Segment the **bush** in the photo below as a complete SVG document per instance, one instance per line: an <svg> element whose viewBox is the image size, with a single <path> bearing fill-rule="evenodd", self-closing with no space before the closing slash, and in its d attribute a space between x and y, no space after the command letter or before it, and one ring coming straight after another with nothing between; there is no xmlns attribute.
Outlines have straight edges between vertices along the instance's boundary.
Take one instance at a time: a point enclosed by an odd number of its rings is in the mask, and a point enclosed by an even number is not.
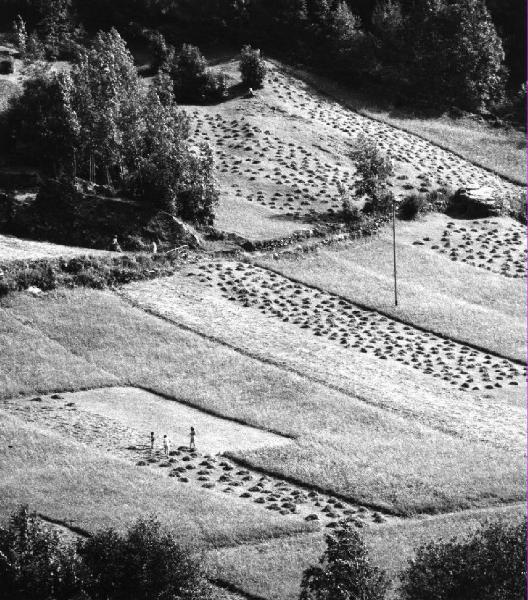
<svg viewBox="0 0 528 600"><path fill-rule="evenodd" d="M57 285L56 275L52 267L44 261L42 261L30 266L29 266L18 274L16 281L16 289L21 290L25 290L33 286L45 291L49 291L55 289Z"/></svg>
<svg viewBox="0 0 528 600"><path fill-rule="evenodd" d="M1 58L0 59L0 74L2 75L6 75L14 73L15 65L13 58L9 57L3 57Z"/></svg>
<svg viewBox="0 0 528 600"><path fill-rule="evenodd" d="M69 600L77 596L81 588L79 576L79 563L73 547L64 544L56 533L46 528L35 513L30 513L26 507L22 508L10 518L7 528L0 528L0 600L51 600Z"/></svg>
<svg viewBox="0 0 528 600"><path fill-rule="evenodd" d="M405 220L412 220L416 218L419 213L423 211L425 204L424 197L420 195L416 194L411 194L403 199L399 206L398 213L400 219Z"/></svg>
<svg viewBox="0 0 528 600"><path fill-rule="evenodd" d="M220 102L226 99L228 95L228 89L226 77L223 73L217 73L207 72L204 81L204 99L209 102Z"/></svg>
<svg viewBox="0 0 528 600"><path fill-rule="evenodd" d="M241 52L239 66L243 84L247 87L258 89L263 87L264 82L267 70L266 65L262 57L259 49L254 49L249 45L243 47Z"/></svg>
<svg viewBox="0 0 528 600"><path fill-rule="evenodd" d="M211 597L211 591L199 562L178 544L169 532L163 531L158 521L152 518L147 520L139 520L123 537L111 529L97 533L91 538L79 545L79 552L83 562L86 590L92 600L151 600L155 598L177 600L206 600Z"/></svg>
<svg viewBox="0 0 528 600"><path fill-rule="evenodd" d="M388 581L384 573L377 568L371 565L366 547L355 527L351 524L345 523L326 537L327 548L320 560L318 566L313 566L304 571L301 587L300 600L350 600L354 599L369 600L384 600L388 589Z"/></svg>
<svg viewBox="0 0 528 600"><path fill-rule="evenodd" d="M376 212L385 213L392 207L392 195L389 191L388 180L393 174L393 165L389 158L380 151L376 143L362 134L356 139L356 146L349 156L355 163L359 180L356 184L355 193L356 197L366 199L365 212L370 213Z"/></svg>
<svg viewBox="0 0 528 600"><path fill-rule="evenodd" d="M170 72L174 83L174 93L177 101L184 103L201 102L205 100L205 82L206 78L207 62L205 58L201 53L198 47L188 44L184 44L182 48L175 58L170 68Z"/></svg>
<svg viewBox="0 0 528 600"><path fill-rule="evenodd" d="M521 525L516 527L496 523L484 526L472 536L461 541L456 539L446 542L433 542L419 548L416 555L402 575L402 600L521 600L525 599L526 561L525 527Z"/></svg>
<svg viewBox="0 0 528 600"><path fill-rule="evenodd" d="M525 225L527 224L527 216L526 195L526 191L517 198L512 201L512 208L510 212L511 216L517 220L521 223Z"/></svg>

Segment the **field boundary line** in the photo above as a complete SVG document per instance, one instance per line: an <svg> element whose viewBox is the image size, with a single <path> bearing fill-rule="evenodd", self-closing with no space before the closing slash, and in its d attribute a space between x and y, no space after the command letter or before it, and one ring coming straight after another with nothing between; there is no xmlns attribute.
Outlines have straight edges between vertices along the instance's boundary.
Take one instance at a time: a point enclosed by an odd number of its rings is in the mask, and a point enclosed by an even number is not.
<svg viewBox="0 0 528 600"><path fill-rule="evenodd" d="M407 415L400 412L386 405L382 405L370 400L362 394L355 394L348 390L337 385L306 373L291 366L242 348L215 336L203 332L195 328L168 317L154 310L143 306L138 302L128 297L122 292L115 292L118 296L138 310L169 323L173 326L225 347L243 356L294 375L304 380L311 382L355 400L362 402L375 409L385 411L407 420ZM421 422L422 426L426 427L434 431L438 431L453 438L464 440L464 437L449 429ZM250 422L241 421L243 425L254 427ZM288 437L288 434L278 432L279 436ZM190 404L194 408L199 408L196 404ZM153 393L158 393L154 387ZM292 440L298 439L292 435ZM492 447L498 447L491 443Z"/></svg>
<svg viewBox="0 0 528 600"><path fill-rule="evenodd" d="M299 437L292 434L286 434L272 428L265 428L261 426L251 424L239 418L230 416L226 416L220 412L212 410L207 408L203 408L190 400L172 395L165 392L159 391L154 387L142 385L130 385L130 387L142 390L161 397L169 401L176 402L198 411L202 412L210 416L231 422L267 433L273 434L289 440L294 441ZM154 317L163 318L154 313L151 313ZM179 326L180 324L169 321L173 325ZM198 333L191 329L190 329L191 332ZM184 328L186 326L180 325Z"/></svg>
<svg viewBox="0 0 528 600"><path fill-rule="evenodd" d="M413 323L400 317L393 315L388 312L365 304L354 300L337 292L333 292L318 285L306 282L296 277L287 275L279 270L262 263L257 259L255 260L248 256L247 262L264 270L267 270L288 280L319 292L332 295L339 299L350 303L360 309L375 313L406 326L408 326L424 333L432 334L445 340L466 346L472 349L494 357L500 359L507 360L521 366L527 366L527 360L510 357L489 349L470 342L463 341L445 334Z"/></svg>
<svg viewBox="0 0 528 600"><path fill-rule="evenodd" d="M112 389L122 387L140 387L138 386L116 383L118 384L105 384L90 386L82 386L61 388L47 389L49 390L37 389L36 391L29 393L16 394L12 396L5 396L0 393L0 403L8 400L31 399L32 397L41 395L45 396L53 394L71 393L75 393L88 391Z"/></svg>
<svg viewBox="0 0 528 600"><path fill-rule="evenodd" d="M55 525L63 527L75 534L85 538L89 538L93 536L89 531L77 526L70 524L66 521L48 516L41 513L37 513L37 516L43 521L52 525Z"/></svg>
<svg viewBox="0 0 528 600"><path fill-rule="evenodd" d="M433 145L477 167L482 169L495 176L519 188L519 195L523 190L526 183L521 180L498 171L492 167L485 165L479 161L470 158L453 149L422 134L417 133L401 125L396 125L386 119L367 114L361 109L357 109L353 107L351 102L343 98L339 89L341 87L338 83L330 82L327 83L338 91L333 92L325 87L314 79L319 78L324 78L324 76L310 73L309 71L296 68L273 58L267 58L279 71L283 70L287 74L296 78L311 86L316 92L339 103L347 109L365 118L391 127L394 129L416 137Z"/></svg>
<svg viewBox="0 0 528 600"><path fill-rule="evenodd" d="M308 491L315 491L319 493L328 495L345 501L351 503L388 515L404 519L412 518L396 510L392 510L385 505L365 502L335 491L323 487L316 484L308 483L297 478L285 475L277 471L256 466L249 460L238 456L234 453L229 451L223 453L223 455L242 467L250 468L253 471L279 479L302 488ZM437 514L423 512L418 514ZM291 537L291 533L286 537Z"/></svg>
<svg viewBox="0 0 528 600"><path fill-rule="evenodd" d="M220 578L212 578L214 579L209 579L210 583L221 589L241 596L247 600L269 600L268 598L250 593L250 592L245 591L234 584L224 579Z"/></svg>

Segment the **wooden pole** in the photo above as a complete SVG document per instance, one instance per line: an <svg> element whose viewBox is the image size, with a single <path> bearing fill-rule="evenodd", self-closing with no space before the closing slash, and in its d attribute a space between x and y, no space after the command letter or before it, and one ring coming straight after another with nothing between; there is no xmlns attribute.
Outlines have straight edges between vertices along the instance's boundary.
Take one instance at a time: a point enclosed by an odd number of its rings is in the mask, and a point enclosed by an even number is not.
<svg viewBox="0 0 528 600"><path fill-rule="evenodd" d="M394 296L395 306L398 306L397 279L397 274L396 251L396 231L395 220L396 222L395 213L395 202L393 199L393 206L392 204L393 214L393 260L394 282Z"/></svg>

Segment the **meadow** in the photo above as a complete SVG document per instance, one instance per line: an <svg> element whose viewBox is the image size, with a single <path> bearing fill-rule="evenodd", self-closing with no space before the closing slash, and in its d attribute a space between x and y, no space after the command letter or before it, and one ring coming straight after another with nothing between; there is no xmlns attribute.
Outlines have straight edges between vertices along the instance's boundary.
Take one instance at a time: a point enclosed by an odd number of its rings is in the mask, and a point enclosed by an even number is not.
<svg viewBox="0 0 528 600"><path fill-rule="evenodd" d="M251 98L243 97L235 60L216 63L232 87L229 99L214 106L185 106L193 125L192 140L212 145L220 197L215 228L222 233L179 265L171 265L174 275L102 290L61 288L45 293L14 292L0 300L0 426L1 520L24 501L49 520L86 533L107 525L122 529L136 518L154 513L184 542L206 553L212 579L242 595L218 590L218 599L250 597L278 600L297 599L302 570L315 562L324 548L324 536L342 517L351 518L363 534L375 561L396 578L420 542L469 533L487 519L518 523L525 515L526 366L525 333L525 227L509 218L461 220L430 212L411 222L397 221L398 306L394 307L391 229L383 226L374 236L324 245L319 237L268 252L244 252L239 244L287 237L335 222L342 207L341 190L352 191L357 175L349 155L359 134L375 139L397 168L390 186L397 198L470 184L486 185L511 200L524 180L524 149L517 131L496 130L468 118L411 115L270 60L266 85ZM85 250L0 235L0 261L85 254ZM12 94L21 79L0 80L0 99ZM160 435L166 431L174 442L170 459L160 452ZM188 427L196 425L198 451L187 448ZM154 428L157 447L151 453L146 440Z"/></svg>
<svg viewBox="0 0 528 600"><path fill-rule="evenodd" d="M0 516L4 520L22 503L26 503L48 518L87 532L109 527L124 531L134 519L155 514L180 537L183 543L198 548L231 545L309 529L308 525L279 518L263 510L257 511L241 502L177 485L170 485L157 473L138 469L125 460L77 443L68 436L62 436L43 427L28 425L22 420L0 411L1 426L0 437L2 446L6 449L0 459L3 476L0 485L2 500Z"/></svg>
<svg viewBox="0 0 528 600"><path fill-rule="evenodd" d="M392 253L392 233L389 227L381 231L379 235L367 241L350 242L340 248L324 249L303 255L265 256L256 259L256 264L273 269L285 276L347 298L359 304L435 333L470 344L518 361L525 361L525 339L524 316L526 307L524 290L526 282L520 278L508 278L497 272L481 269L460 260L456 261L430 248L423 241L420 246L412 243L426 238L431 239L435 233L439 236L449 219L442 215L430 215L415 223L397 222L398 307L394 306L394 287Z"/></svg>
<svg viewBox="0 0 528 600"><path fill-rule="evenodd" d="M355 501L401 514L444 511L521 500L523 491L522 458L518 445L507 450L474 440L461 439L368 405L353 396L343 394L283 369L256 360L140 311L110 293L78 290L53 294L44 300L21 294L9 299L8 312L20 319L31 317L33 326L45 335L51 336L70 352L111 373L121 384L144 386L222 415L239 419L248 424L296 437L294 446L285 450L274 448L245 453L241 455L254 466L344 495ZM3 361L9 358L7 352L2 352Z"/></svg>
<svg viewBox="0 0 528 600"><path fill-rule="evenodd" d="M302 571L317 563L326 546L321 532L312 534L293 536L288 540L272 541L236 548L229 548L213 551L209 555L213 571L219 579L228 578L246 593L272 600L294 600L298 598ZM485 510L430 517L410 522L386 524L375 529L361 529L373 563L387 570L394 579L388 598L397 598L397 575L404 568L418 546L433 540L459 538L474 531L482 524L490 520L519 523L525 520L525 505L518 505L490 513Z"/></svg>

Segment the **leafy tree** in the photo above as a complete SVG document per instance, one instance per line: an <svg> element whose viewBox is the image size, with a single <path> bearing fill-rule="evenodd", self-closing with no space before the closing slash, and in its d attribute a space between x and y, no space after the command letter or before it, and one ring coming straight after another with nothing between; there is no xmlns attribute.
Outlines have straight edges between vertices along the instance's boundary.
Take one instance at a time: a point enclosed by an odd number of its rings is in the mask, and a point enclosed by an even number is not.
<svg viewBox="0 0 528 600"><path fill-rule="evenodd" d="M80 126L73 108L74 96L74 86L71 76L66 73L54 74L45 72L36 78L27 80L24 84L23 95L12 99L8 115L8 120L11 138L16 141L16 150L29 163L40 168L44 174L57 176L63 173L72 173L74 165L74 151L79 138Z"/></svg>
<svg viewBox="0 0 528 600"><path fill-rule="evenodd" d="M388 585L386 577L379 569L371 565L366 547L355 527L347 522L326 537L327 548L320 560L318 566L313 566L304 571L301 587L300 600L383 600L386 596Z"/></svg>
<svg viewBox="0 0 528 600"><path fill-rule="evenodd" d="M82 589L79 573L79 564L73 547L67 545L61 541L57 533L51 531L44 526L35 513L30 513L26 507L22 508L12 516L7 528L0 528L0 600L26 600L30 598L34 600L70 600Z"/></svg>
<svg viewBox="0 0 528 600"><path fill-rule="evenodd" d="M138 78L133 59L124 41L116 30L112 28L111 32L98 32L90 48L83 50L72 72L72 78L76 92L74 107L81 125L81 132L78 156L78 162L81 172L88 175L90 179L98 176L110 183L113 176L122 176L122 157L129 138L132 134L140 107L141 95Z"/></svg>
<svg viewBox="0 0 528 600"><path fill-rule="evenodd" d="M357 174L360 180L356 183L355 192L356 197L366 199L364 212L386 212L391 208L393 199L388 187L389 179L393 174L393 165L391 160L379 150L377 144L360 133L356 141L356 146L350 156L355 163Z"/></svg>
<svg viewBox="0 0 528 600"><path fill-rule="evenodd" d="M18 15L13 23L13 31L15 38L15 44L22 57L25 53L27 48L28 36L25 22L20 15Z"/></svg>
<svg viewBox="0 0 528 600"><path fill-rule="evenodd" d="M85 570L84 574L86 589L91 600L207 600L211 597L211 591L198 560L178 545L173 536L162 529L160 524L156 519L139 520L123 537L111 529L97 533L91 538L80 544L79 550Z"/></svg>
<svg viewBox="0 0 528 600"><path fill-rule="evenodd" d="M71 12L72 8L72 0L40 0L39 5L39 10L41 18L37 26L37 30L46 48L48 57L52 60L57 59L62 53L70 54L71 50L70 46L73 42L75 35L75 30Z"/></svg>
<svg viewBox="0 0 528 600"><path fill-rule="evenodd" d="M200 223L212 223L214 207L218 199L215 183L212 154L206 146L192 148L189 143L189 120L176 104L173 91L174 85L169 73L162 71L155 77L147 94L141 89L131 56L116 30L105 33L99 33L90 48L83 51L70 74L43 74L27 82L23 94L14 100L8 120L19 154L36 164L46 176L79 176L125 188L154 211L159 210ZM215 93L226 84L220 76L206 79L216 86ZM74 195L68 186L61 184L57 189L64 190L66 205ZM48 201L54 194L47 194Z"/></svg>
<svg viewBox="0 0 528 600"><path fill-rule="evenodd" d="M178 102L190 102L203 101L205 98L205 88L206 74L208 65L207 61L200 51L198 47L188 44L184 44L179 52L176 56L173 63L170 68L170 72L173 79L175 95Z"/></svg>
<svg viewBox="0 0 528 600"><path fill-rule="evenodd" d="M136 138L131 147L135 152L130 158L129 171L131 175L127 186L132 195L148 205L183 219L203 224L211 224L213 219L213 210L218 200L218 193L215 186L213 161L210 149L205 145L195 148L190 148L188 143L189 129L189 120L167 93L164 80L160 80L159 84L151 89L148 95L141 120L142 125L136 132Z"/></svg>
<svg viewBox="0 0 528 600"><path fill-rule="evenodd" d="M262 57L259 49L254 49L249 45L247 45L242 48L240 58L239 67L243 83L245 86L258 89L263 87L264 82L267 70L266 65Z"/></svg>
<svg viewBox="0 0 528 600"><path fill-rule="evenodd" d="M430 101L442 100L468 110L481 110L501 100L504 93L505 70L504 65L504 53L501 40L497 34L484 0L457 0L451 3L444 0L429 0L424 4L417 7L408 22L409 28L408 37L416 36L412 46L414 55L412 68L410 72L416 92Z"/></svg>
<svg viewBox="0 0 528 600"><path fill-rule="evenodd" d="M175 50L173 46L167 43L166 39L160 32L156 31L149 36L149 48L152 55L152 70L157 73L161 68L166 67L172 63L174 59Z"/></svg>
<svg viewBox="0 0 528 600"><path fill-rule="evenodd" d="M450 541L433 542L419 548L401 577L402 581L401 591L403 600L524 600L526 591L526 537L524 525L515 527L498 523L480 527L475 534L463 540L454 538Z"/></svg>

